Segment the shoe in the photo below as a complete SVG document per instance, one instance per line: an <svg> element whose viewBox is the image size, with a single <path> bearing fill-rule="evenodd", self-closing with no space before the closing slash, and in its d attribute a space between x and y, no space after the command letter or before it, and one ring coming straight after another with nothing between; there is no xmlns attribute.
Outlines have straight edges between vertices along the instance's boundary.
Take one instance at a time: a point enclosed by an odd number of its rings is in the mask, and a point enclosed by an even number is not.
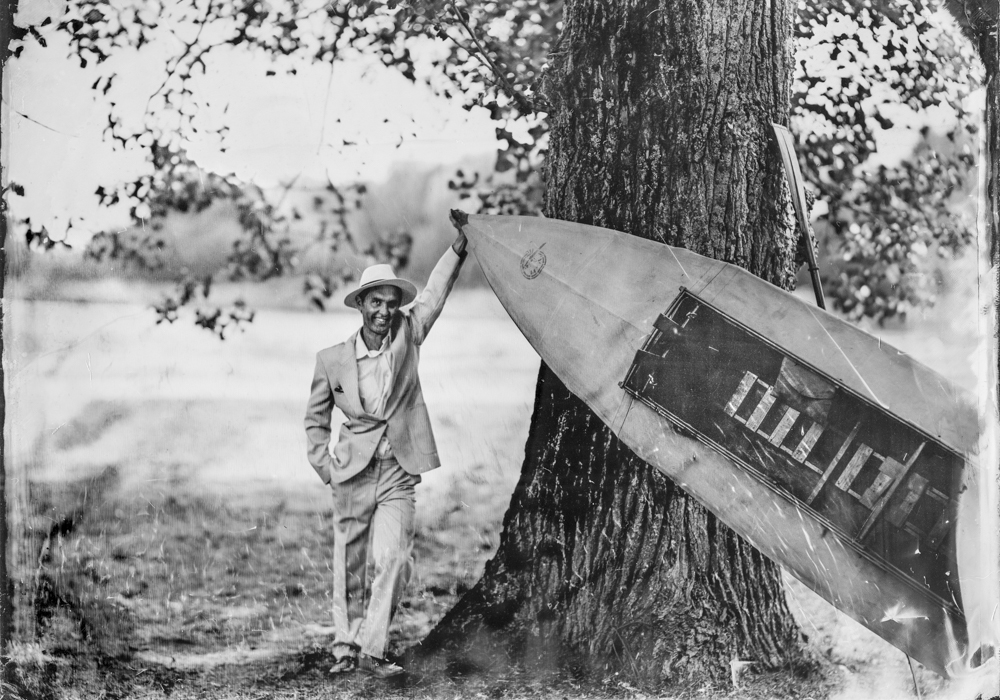
<svg viewBox="0 0 1000 700"><path fill-rule="evenodd" d="M358 666L358 660L356 656L345 656L335 660L333 665L329 670L329 674L342 674L354 672Z"/></svg>
<svg viewBox="0 0 1000 700"><path fill-rule="evenodd" d="M392 661L362 654L358 663L358 667L360 671L381 679L391 678L405 674L405 669Z"/></svg>

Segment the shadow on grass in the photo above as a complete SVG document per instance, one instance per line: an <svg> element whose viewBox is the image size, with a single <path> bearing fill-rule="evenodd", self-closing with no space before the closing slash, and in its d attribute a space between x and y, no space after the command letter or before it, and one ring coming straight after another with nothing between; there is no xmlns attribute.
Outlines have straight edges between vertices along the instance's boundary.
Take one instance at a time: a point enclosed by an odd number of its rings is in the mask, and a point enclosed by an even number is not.
<svg viewBox="0 0 1000 700"><path fill-rule="evenodd" d="M326 648L315 644L263 662L219 665L197 669L182 669L135 658L109 658L85 644L57 656L23 653L11 673L12 682L2 688L4 697L13 700L57 700L80 697L113 700L157 698L202 698L246 700L317 698L426 700L441 698L470 698L536 700L559 698L566 700L587 700L654 697L690 700L707 698L761 700L776 698L827 698L837 689L830 668L814 668L808 673L783 671L762 673L746 672L737 685L711 686L694 683L647 691L633 686L619 673L601 679L576 680L552 673L542 674L528 672L516 667L494 675L474 674L449 676L445 673L423 673L418 666L404 676L390 680L380 680L359 672L332 676L328 673L334 657Z"/></svg>
<svg viewBox="0 0 1000 700"><path fill-rule="evenodd" d="M583 682L565 674L532 672L517 668L486 675L469 668L423 668L416 663L405 677L385 682L360 673L331 677L332 655L328 652L331 573L327 564L333 540L327 512L294 510L278 495L251 508L232 505L224 496L123 494L109 471L101 488L92 482L69 528L58 518L41 546L47 547L33 592L44 611L44 621L18 642L10 683L2 695L20 700L54 700L64 698L306 698L539 698L560 697L572 699L639 697L641 693L618 675ZM432 530L418 536L418 570L393 632L394 648L407 648L423 638L467 587L465 561L476 555L474 540L462 551ZM794 674L758 675L747 673L738 688L664 688L670 698L719 698L828 697L824 680L794 678ZM51 502L79 503L52 495Z"/></svg>

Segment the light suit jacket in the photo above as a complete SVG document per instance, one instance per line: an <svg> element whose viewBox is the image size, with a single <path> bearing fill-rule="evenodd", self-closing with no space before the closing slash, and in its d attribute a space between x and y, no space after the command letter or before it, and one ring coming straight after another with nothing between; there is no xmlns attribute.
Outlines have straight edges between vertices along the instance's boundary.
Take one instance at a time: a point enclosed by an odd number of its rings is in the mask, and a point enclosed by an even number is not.
<svg viewBox="0 0 1000 700"><path fill-rule="evenodd" d="M318 354L305 419L308 460L325 483L340 483L359 473L369 464L384 433L388 436L393 454L405 471L416 475L441 465L417 372L420 346L440 312L457 277L465 255L459 256L449 247L432 272L425 288L412 303L400 309L391 322L390 346L393 357L392 387L388 396L383 418L377 418L364 410L359 391L356 341L360 329L344 342L322 350ZM334 405L346 415L331 457L329 449L331 438L331 413Z"/></svg>

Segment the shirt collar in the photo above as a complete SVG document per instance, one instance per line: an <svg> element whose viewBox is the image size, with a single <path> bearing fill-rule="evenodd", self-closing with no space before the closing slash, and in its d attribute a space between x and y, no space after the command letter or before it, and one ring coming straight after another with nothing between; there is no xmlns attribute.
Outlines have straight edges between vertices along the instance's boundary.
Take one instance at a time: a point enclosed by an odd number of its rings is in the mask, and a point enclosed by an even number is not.
<svg viewBox="0 0 1000 700"><path fill-rule="evenodd" d="M384 337L382 345L376 350L369 350L362 335L363 331L359 330L357 334L355 347L356 355L356 359L371 358L377 357L387 350L389 342L389 334Z"/></svg>

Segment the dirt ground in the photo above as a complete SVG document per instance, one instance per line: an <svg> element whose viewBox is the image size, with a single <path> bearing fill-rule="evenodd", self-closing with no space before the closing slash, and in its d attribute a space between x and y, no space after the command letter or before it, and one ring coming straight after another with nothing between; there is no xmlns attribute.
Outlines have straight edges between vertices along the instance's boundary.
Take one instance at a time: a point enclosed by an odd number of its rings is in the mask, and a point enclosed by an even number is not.
<svg viewBox="0 0 1000 700"><path fill-rule="evenodd" d="M329 498L306 460L302 417L316 350L345 338L359 323L354 314L264 310L248 330L223 342L187 322L162 327L142 304L5 301L7 402L5 430L15 572L19 580L15 657L24 694L40 697L525 697L645 697L625 683L610 677L601 691L580 688L565 679L511 678L463 682L412 677L405 686L389 686L359 677L332 681L325 675L331 629ZM391 636L397 650L419 640L476 579L498 544L500 527L522 461L538 359L489 292L469 291L455 294L422 350L421 377L444 464L419 485L415 573ZM918 666L912 676L905 656L789 578L786 582L792 608L825 672L820 680L801 685L749 672L737 687L688 689L688 697L910 698L933 698L974 697L966 680L946 682ZM967 362L974 345L967 333L946 344L932 327L890 339L963 384L976 382Z"/></svg>

